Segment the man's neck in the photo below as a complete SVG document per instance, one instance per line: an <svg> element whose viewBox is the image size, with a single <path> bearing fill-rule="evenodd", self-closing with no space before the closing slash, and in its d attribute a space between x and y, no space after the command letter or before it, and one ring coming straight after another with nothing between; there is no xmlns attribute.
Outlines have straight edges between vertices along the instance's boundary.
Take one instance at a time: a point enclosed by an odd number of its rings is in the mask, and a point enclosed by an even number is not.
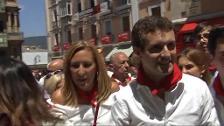
<svg viewBox="0 0 224 126"><path fill-rule="evenodd" d="M113 78L117 79L118 80L123 83L124 82L125 82L126 77L123 75L117 74L113 74Z"/></svg>
<svg viewBox="0 0 224 126"><path fill-rule="evenodd" d="M154 82L155 84L159 84L160 81L161 83L161 80L165 78L167 75L160 75L152 74L144 72L144 74L147 82L149 80Z"/></svg>

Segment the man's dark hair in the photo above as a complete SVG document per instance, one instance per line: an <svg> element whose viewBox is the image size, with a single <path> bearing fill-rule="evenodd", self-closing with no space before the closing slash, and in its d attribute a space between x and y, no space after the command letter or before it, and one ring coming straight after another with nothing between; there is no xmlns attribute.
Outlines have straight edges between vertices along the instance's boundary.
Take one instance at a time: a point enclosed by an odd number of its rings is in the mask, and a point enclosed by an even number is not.
<svg viewBox="0 0 224 126"><path fill-rule="evenodd" d="M217 45L219 41L217 40L224 39L224 27L222 27L218 26L220 27L216 27L211 30L209 35L208 42L208 49L210 53L214 56L215 56L215 51L217 47Z"/></svg>
<svg viewBox="0 0 224 126"><path fill-rule="evenodd" d="M144 48L146 44L145 44L148 40L147 41L146 35L151 32L152 33L156 31L157 30L168 31L173 30L173 26L171 21L168 19L164 17L150 16L143 18L138 21L134 26L132 30L132 46L135 47L142 49L144 49Z"/></svg>

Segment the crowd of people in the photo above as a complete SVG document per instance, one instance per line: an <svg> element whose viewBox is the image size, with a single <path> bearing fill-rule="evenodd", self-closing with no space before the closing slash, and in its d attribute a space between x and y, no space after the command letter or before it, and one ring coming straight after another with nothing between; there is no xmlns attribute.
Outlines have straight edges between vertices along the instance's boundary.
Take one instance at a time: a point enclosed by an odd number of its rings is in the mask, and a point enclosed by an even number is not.
<svg viewBox="0 0 224 126"><path fill-rule="evenodd" d="M47 66L48 73L41 77L35 78L30 68L22 62L5 56L1 56L0 61L0 125L13 126L65 125L69 126L74 125L115 125L117 126L130 125L210 125L215 126L224 125L224 38L224 27L218 26L217 27L204 24L199 24L194 33L194 40L196 44L196 48L186 48L182 52L177 54L174 28L172 22L166 18L150 16L141 19L135 24L132 30L132 37L131 41L133 49L133 53L129 56L122 52L116 52L110 58L110 62L106 63L104 59L103 48L99 48L84 41L73 44L63 59L56 59L51 61Z"/></svg>

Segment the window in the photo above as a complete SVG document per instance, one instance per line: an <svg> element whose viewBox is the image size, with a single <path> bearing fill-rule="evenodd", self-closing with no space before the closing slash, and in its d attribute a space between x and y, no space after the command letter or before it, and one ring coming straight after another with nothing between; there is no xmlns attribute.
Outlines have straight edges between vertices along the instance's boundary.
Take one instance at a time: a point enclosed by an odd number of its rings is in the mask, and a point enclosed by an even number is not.
<svg viewBox="0 0 224 126"><path fill-rule="evenodd" d="M93 8L95 6L94 1L95 0L90 0L90 8Z"/></svg>
<svg viewBox="0 0 224 126"><path fill-rule="evenodd" d="M128 0L121 0L121 5L124 5L128 3Z"/></svg>
<svg viewBox="0 0 224 126"><path fill-rule="evenodd" d="M107 20L106 22L105 20L105 34L107 35L111 35L112 33L112 24L111 20Z"/></svg>
<svg viewBox="0 0 224 126"><path fill-rule="evenodd" d="M3 32L4 29L3 22L4 21L0 20L0 32Z"/></svg>
<svg viewBox="0 0 224 126"><path fill-rule="evenodd" d="M67 14L69 14L70 16L71 12L71 4L69 3L67 3Z"/></svg>
<svg viewBox="0 0 224 126"><path fill-rule="evenodd" d="M11 25L14 26L15 22L14 15L13 13L9 16L11 16Z"/></svg>
<svg viewBox="0 0 224 126"><path fill-rule="evenodd" d="M121 18L123 19L122 20L123 32L130 31L130 25L129 16L125 16Z"/></svg>
<svg viewBox="0 0 224 126"><path fill-rule="evenodd" d="M79 40L82 40L83 38L83 31L82 27L79 27Z"/></svg>
<svg viewBox="0 0 224 126"><path fill-rule="evenodd" d="M161 5L162 3L161 4L150 6L148 8L148 12L149 16L162 16L161 12L165 12L161 10L165 9L160 7L162 6Z"/></svg>
<svg viewBox="0 0 224 126"><path fill-rule="evenodd" d="M56 32L55 37L56 45L60 45L59 44L58 34Z"/></svg>
<svg viewBox="0 0 224 126"><path fill-rule="evenodd" d="M183 38L183 42L186 43L190 43L194 42L193 33L188 33L184 34Z"/></svg>
<svg viewBox="0 0 224 126"><path fill-rule="evenodd" d="M96 31L96 25L92 24L91 26L91 30L92 38L95 38L97 36Z"/></svg>
<svg viewBox="0 0 224 126"><path fill-rule="evenodd" d="M67 38L69 43L73 42L72 41L71 32L70 29L67 33Z"/></svg>
<svg viewBox="0 0 224 126"><path fill-rule="evenodd" d="M152 8L151 7L152 16L161 16L161 11L160 6Z"/></svg>
<svg viewBox="0 0 224 126"><path fill-rule="evenodd" d="M79 0L78 5L78 12L81 12L82 10L81 6L81 2Z"/></svg>

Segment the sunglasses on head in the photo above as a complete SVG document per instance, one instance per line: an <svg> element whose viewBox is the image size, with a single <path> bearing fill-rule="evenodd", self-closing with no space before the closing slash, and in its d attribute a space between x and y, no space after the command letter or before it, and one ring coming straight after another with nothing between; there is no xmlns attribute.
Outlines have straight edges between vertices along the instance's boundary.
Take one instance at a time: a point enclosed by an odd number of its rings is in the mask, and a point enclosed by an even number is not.
<svg viewBox="0 0 224 126"><path fill-rule="evenodd" d="M57 70L53 72L49 72L45 77L45 79L49 79L51 76L62 73L64 71L61 70Z"/></svg>

